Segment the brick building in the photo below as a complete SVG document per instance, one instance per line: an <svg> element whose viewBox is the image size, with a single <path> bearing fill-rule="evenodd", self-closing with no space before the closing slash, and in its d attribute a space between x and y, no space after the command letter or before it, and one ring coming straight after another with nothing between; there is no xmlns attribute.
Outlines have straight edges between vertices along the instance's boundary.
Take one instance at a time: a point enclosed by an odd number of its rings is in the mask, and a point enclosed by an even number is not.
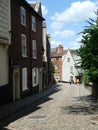
<svg viewBox="0 0 98 130"><path fill-rule="evenodd" d="M54 76L54 78L57 80L61 80L62 82L62 57L65 53L66 54L67 51L63 49L63 46L62 45L58 45L58 47L54 50L51 52L51 61L54 68L54 73L55 71Z"/></svg>
<svg viewBox="0 0 98 130"><path fill-rule="evenodd" d="M24 0L11 0L11 45L9 49L10 61L10 100L15 101L23 97L28 95L37 93L40 91L40 87L42 87L42 75L43 61L42 48L43 50L42 39L42 23L44 19L41 14L40 5L41 7L40 3L39 5L37 8L35 3L34 6L31 5ZM35 11L35 6L36 8L36 10ZM38 11L37 9L38 7Z"/></svg>

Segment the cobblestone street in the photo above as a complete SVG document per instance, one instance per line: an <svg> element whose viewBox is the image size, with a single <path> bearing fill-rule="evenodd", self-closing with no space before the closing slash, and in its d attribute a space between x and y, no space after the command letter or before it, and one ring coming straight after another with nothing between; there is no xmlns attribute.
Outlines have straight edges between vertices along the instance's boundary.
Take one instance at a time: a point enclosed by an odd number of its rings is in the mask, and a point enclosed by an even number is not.
<svg viewBox="0 0 98 130"><path fill-rule="evenodd" d="M79 85L73 84L71 85L63 83L59 83L55 86L54 87L54 92L40 100L41 101L34 103L36 104L32 104L24 109L14 114L1 122L1 125L3 125L3 130L98 130L98 104L92 101L91 98L90 94L86 89L85 90L81 84Z"/></svg>

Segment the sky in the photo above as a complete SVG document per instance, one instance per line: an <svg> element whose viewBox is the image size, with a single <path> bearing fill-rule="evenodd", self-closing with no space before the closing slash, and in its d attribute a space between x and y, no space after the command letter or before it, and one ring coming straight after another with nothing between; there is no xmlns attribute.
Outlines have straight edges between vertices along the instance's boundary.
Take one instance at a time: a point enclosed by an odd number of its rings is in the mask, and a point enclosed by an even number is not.
<svg viewBox="0 0 98 130"><path fill-rule="evenodd" d="M63 45L64 49L75 49L79 48L81 44L79 41L81 40L82 36L83 35L79 33L82 32L88 24L87 22L89 19L90 18L95 19L96 17L95 12L97 11L98 7L98 0L40 0L41 2L42 11L43 17L44 17L46 22L47 32L48 33L51 35L51 48L56 48L59 44L62 45ZM39 0L26 0L29 2L36 2Z"/></svg>

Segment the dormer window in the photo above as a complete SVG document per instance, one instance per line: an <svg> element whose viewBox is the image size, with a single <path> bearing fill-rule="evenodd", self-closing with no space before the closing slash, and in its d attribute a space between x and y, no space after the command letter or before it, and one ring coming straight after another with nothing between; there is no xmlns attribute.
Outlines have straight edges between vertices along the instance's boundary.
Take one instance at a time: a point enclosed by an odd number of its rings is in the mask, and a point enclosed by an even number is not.
<svg viewBox="0 0 98 130"><path fill-rule="evenodd" d="M57 62L59 58L56 58L56 60Z"/></svg>

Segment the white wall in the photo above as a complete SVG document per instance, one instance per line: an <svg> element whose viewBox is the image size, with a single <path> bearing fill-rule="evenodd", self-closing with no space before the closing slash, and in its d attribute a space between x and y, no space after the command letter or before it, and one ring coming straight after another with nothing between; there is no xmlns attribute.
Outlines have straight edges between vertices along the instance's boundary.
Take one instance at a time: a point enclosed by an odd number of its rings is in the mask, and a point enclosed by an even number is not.
<svg viewBox="0 0 98 130"><path fill-rule="evenodd" d="M69 50L68 50L67 54L63 55L62 60L62 80L65 81L69 82L70 76L73 76L73 80L75 81L76 70L74 66L75 62L74 64L74 60ZM70 73L70 69L71 65L73 68L73 73ZM67 61L68 58L70 58L70 62Z"/></svg>
<svg viewBox="0 0 98 130"><path fill-rule="evenodd" d="M0 86L2 86L8 84L8 70L9 72L8 67L8 50L7 50L10 43L10 35L9 31L11 31L10 28L11 24L10 26L10 0L0 0Z"/></svg>
<svg viewBox="0 0 98 130"><path fill-rule="evenodd" d="M43 22L43 38L42 36L43 46L45 51L44 52L43 59L46 63L47 62L46 49L47 49L46 46L47 43L46 38L47 34L46 36L47 32L46 27L46 22Z"/></svg>
<svg viewBox="0 0 98 130"><path fill-rule="evenodd" d="M0 86L8 84L8 59L7 52L6 52L4 47L1 45L0 46Z"/></svg>

